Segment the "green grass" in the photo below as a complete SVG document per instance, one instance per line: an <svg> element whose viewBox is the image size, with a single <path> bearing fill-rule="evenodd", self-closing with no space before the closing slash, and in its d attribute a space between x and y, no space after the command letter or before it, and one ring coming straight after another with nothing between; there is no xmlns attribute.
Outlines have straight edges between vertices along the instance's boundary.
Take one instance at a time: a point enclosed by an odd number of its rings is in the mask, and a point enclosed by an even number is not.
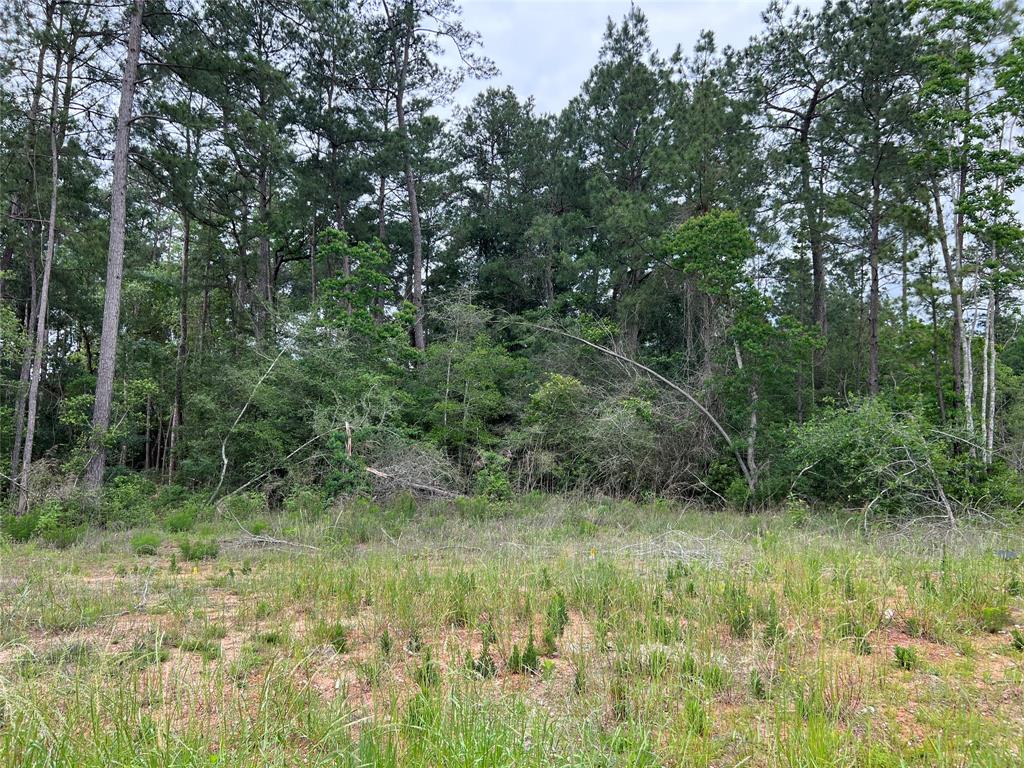
<svg viewBox="0 0 1024 768"><path fill-rule="evenodd" d="M359 507L356 515L278 516L267 522L285 538L319 548L283 551L246 548L233 522L204 522L198 543L212 544L201 559L159 548L143 562L134 554L141 532L91 533L62 552L33 543L0 545L0 765L37 766L477 766L1019 766L1024 720L1019 703L1024 657L1019 649L1022 566L993 556L995 548L1021 549L1021 531L963 528L956 538L862 530L841 520L735 516L657 505L532 498L496 506Z"/></svg>

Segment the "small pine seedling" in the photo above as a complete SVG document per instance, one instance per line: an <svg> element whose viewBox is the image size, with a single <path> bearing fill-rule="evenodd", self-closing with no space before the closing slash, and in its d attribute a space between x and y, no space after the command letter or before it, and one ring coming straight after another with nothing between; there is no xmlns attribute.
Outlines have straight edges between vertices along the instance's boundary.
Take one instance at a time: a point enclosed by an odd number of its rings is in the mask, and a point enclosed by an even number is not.
<svg viewBox="0 0 1024 768"><path fill-rule="evenodd" d="M918 655L914 648L899 646L894 647L894 653L897 666L902 669L909 670L916 668L918 664Z"/></svg>
<svg viewBox="0 0 1024 768"><path fill-rule="evenodd" d="M539 671L540 666L539 659L539 655L535 644L532 629L528 637L527 644L521 656L523 671L535 674Z"/></svg>
<svg viewBox="0 0 1024 768"><path fill-rule="evenodd" d="M1011 644L1014 649L1018 651L1024 651L1024 630L1015 628L1010 631L1011 640Z"/></svg>
<svg viewBox="0 0 1024 768"><path fill-rule="evenodd" d="M471 669L482 678L486 679L494 677L497 672L497 667L495 662L490 653L488 644L485 640L479 656L476 660L471 660L472 664Z"/></svg>
<svg viewBox="0 0 1024 768"><path fill-rule="evenodd" d="M414 629L411 633L406 644L406 650L411 653L417 653L424 647L418 630Z"/></svg>
<svg viewBox="0 0 1024 768"><path fill-rule="evenodd" d="M521 653L518 644L514 644L510 657L507 664L507 668L510 674L521 674L523 671L523 666Z"/></svg>
<svg viewBox="0 0 1024 768"><path fill-rule="evenodd" d="M421 663L415 670L413 676L415 681L424 689L436 686L440 681L440 672L437 664L433 659L429 647L426 647L424 655Z"/></svg>

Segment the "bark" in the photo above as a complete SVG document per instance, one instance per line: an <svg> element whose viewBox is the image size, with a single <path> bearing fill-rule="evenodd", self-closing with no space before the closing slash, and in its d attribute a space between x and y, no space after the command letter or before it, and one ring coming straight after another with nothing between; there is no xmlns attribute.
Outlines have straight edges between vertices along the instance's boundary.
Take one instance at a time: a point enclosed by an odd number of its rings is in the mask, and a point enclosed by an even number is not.
<svg viewBox="0 0 1024 768"><path fill-rule="evenodd" d="M935 213L938 238L950 294L952 317L951 361L953 376L954 396L961 399L963 391L963 343L964 335L962 297L962 285L959 271L953 257L948 239L940 191L937 179L932 179L931 190ZM958 403L954 402L952 406L956 407Z"/></svg>
<svg viewBox="0 0 1024 768"><path fill-rule="evenodd" d="M995 389L996 347L995 330L997 311L997 301L994 287L990 284L988 288L986 319L986 331L984 349L983 374L984 374L981 416L983 439L983 459L986 464L991 464L993 457L995 421Z"/></svg>
<svg viewBox="0 0 1024 768"><path fill-rule="evenodd" d="M92 426L91 455L85 471L84 480L87 488L97 489L101 486L106 465L106 436L110 422L118 337L125 242L127 179L131 117L136 84L141 41L144 0L135 0L129 27L128 46L122 81L114 150L111 195L111 214L103 320Z"/></svg>
<svg viewBox="0 0 1024 768"><path fill-rule="evenodd" d="M30 301L28 315L25 322L28 338L27 343L23 351L14 415L14 430L10 469L11 495L15 494L19 486L20 466L25 418L25 412L31 375L38 307L38 293L37 286L38 280L35 254L29 254L30 292Z"/></svg>
<svg viewBox="0 0 1024 768"><path fill-rule="evenodd" d="M812 171L810 153L810 133L814 120L818 117L824 83L817 83L807 107L801 118L798 139L801 146L801 194L804 212L806 235L811 254L812 266L812 318L822 340L826 340L828 332L826 299L827 287L824 246L820 207L816 202L812 182ZM812 356L814 387L819 390L824 384L824 343L815 347Z"/></svg>
<svg viewBox="0 0 1024 768"><path fill-rule="evenodd" d="M168 479L171 478L176 470L176 451L179 441L179 435L184 417L183 395L185 371L187 363L188 349L189 274L191 239L191 218L187 210L183 214L183 236L181 268L180 272L178 345L176 350L174 399L172 409L167 466Z"/></svg>
<svg viewBox="0 0 1024 768"><path fill-rule="evenodd" d="M933 295L930 300L930 310L932 330L932 353L937 400L940 412L940 420L943 424L947 421L947 416L944 391L941 368L939 345L939 334L937 318L937 298Z"/></svg>
<svg viewBox="0 0 1024 768"><path fill-rule="evenodd" d="M406 18L402 54L402 62L396 94L396 115L399 133L403 142L404 167L409 206L410 222L412 241L411 299L415 312L413 331L414 346L421 351L425 350L426 342L424 329L423 272L422 234L420 214L418 206L416 178L412 164L404 101L407 73L409 68L413 31L411 18Z"/></svg>
<svg viewBox="0 0 1024 768"><path fill-rule="evenodd" d="M869 316L869 371L868 386L869 394L873 396L878 395L880 391L879 350L880 287L879 280L880 222L881 217L880 204L880 184L876 173L872 183L872 194L869 230L870 295Z"/></svg>
<svg viewBox="0 0 1024 768"><path fill-rule="evenodd" d="M749 394L751 405L747 439L746 464L750 475L749 482L749 487L752 492L757 482L758 471L756 460L756 445L758 426L758 410L759 394L752 375L749 387ZM739 344L734 341L735 358L741 375L744 370L744 364Z"/></svg>
<svg viewBox="0 0 1024 768"><path fill-rule="evenodd" d="M58 207L60 155L64 140L68 108L70 103L74 66L74 41L67 55L67 71L62 106L58 107L58 94L63 57L57 54L55 64L50 115L50 197L46 245L37 305L33 355L28 390L18 498L16 514L21 515L28 511L30 474L33 452L42 364L47 338L46 326L48 309L49 287L56 244L56 224Z"/></svg>

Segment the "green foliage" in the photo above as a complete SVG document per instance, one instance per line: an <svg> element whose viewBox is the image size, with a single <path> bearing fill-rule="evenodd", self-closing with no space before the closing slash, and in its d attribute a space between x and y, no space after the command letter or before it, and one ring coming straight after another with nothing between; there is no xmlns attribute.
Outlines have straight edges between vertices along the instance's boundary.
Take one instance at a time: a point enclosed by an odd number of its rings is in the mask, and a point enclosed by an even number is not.
<svg viewBox="0 0 1024 768"><path fill-rule="evenodd" d="M917 652L914 648L901 646L894 646L894 652L895 660L898 667L905 670L911 670L916 668L919 664L919 660Z"/></svg>
<svg viewBox="0 0 1024 768"><path fill-rule="evenodd" d="M776 465L770 486L778 492L791 491L795 497L811 504L866 508L876 514L906 514L913 511L942 510L941 493L953 495L957 477L948 458L952 452L942 436L932 431L925 420L916 413L894 413L881 399L857 401L850 409L825 409L814 419L790 429L783 455Z"/></svg>
<svg viewBox="0 0 1024 768"><path fill-rule="evenodd" d="M199 511L195 505L190 505L179 508L167 515L164 520L164 527L169 531L173 533L180 533L190 531L193 529L197 520Z"/></svg>
<svg viewBox="0 0 1024 768"><path fill-rule="evenodd" d="M9 514L4 515L0 521L0 529L9 538L17 542L27 542L34 534L39 523L40 515L40 510L30 510L20 516Z"/></svg>
<svg viewBox="0 0 1024 768"><path fill-rule="evenodd" d="M152 531L140 531L132 536L131 545L134 554L142 556L146 555L150 556L156 554L162 542L162 537L158 532Z"/></svg>
<svg viewBox="0 0 1024 768"><path fill-rule="evenodd" d="M474 493L493 501L503 501L509 499L512 494L512 487L508 475L509 460L505 457L490 451L485 451L481 456L482 466L477 472L474 481Z"/></svg>
<svg viewBox="0 0 1024 768"><path fill-rule="evenodd" d="M151 523L154 519L156 486L153 482L139 475L119 475L104 489L103 500L104 523L109 526L119 526L127 528Z"/></svg>
<svg viewBox="0 0 1024 768"><path fill-rule="evenodd" d="M1015 628L1010 630L1011 640L1011 645L1014 650L1024 652L1024 630Z"/></svg>
<svg viewBox="0 0 1024 768"><path fill-rule="evenodd" d="M219 545L215 540L209 539L200 539L182 538L179 542L179 548L181 552L183 560L193 562L216 558L219 553Z"/></svg>

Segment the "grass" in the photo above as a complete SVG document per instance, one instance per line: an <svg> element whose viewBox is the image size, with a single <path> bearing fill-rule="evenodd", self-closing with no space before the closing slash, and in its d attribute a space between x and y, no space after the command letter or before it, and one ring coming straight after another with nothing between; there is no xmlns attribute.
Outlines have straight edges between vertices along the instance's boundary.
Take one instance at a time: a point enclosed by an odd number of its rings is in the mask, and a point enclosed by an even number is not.
<svg viewBox="0 0 1024 768"><path fill-rule="evenodd" d="M278 551L246 547L233 524L210 522L188 544L204 545L203 555L161 545L151 532L87 533L80 542L60 551L27 543L0 543L0 765L37 766L482 766L1016 766L1024 743L1021 562L997 558L996 549L1023 549L1020 530L963 528L955 537L880 529L867 533L838 519L750 517L652 505L532 497L513 504L378 508L366 503L320 515L286 514L268 521L276 532L320 550Z"/></svg>

